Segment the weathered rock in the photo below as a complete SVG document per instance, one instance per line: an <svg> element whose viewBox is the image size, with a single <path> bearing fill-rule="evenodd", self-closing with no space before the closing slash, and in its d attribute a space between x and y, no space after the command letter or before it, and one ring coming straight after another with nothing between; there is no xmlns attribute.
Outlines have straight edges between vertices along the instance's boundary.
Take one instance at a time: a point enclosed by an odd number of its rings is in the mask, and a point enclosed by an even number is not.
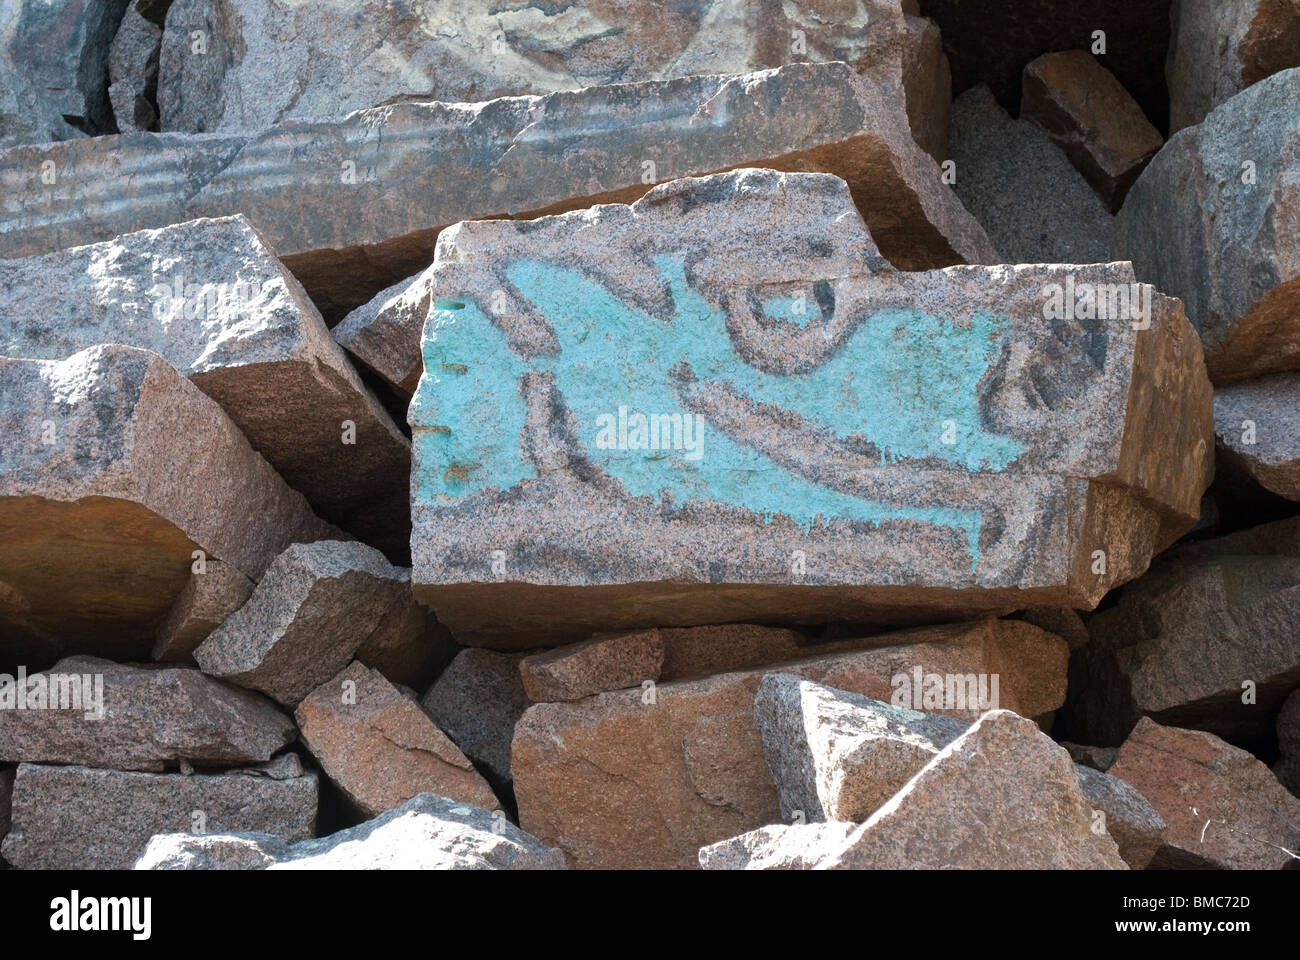
<svg viewBox="0 0 1300 960"><path fill-rule="evenodd" d="M66 764L161 772L166 765L184 761L214 767L264 762L296 738L292 720L262 696L216 681L189 667L129 666L89 656L62 659L49 670L26 677L27 703L38 693L46 709L14 709L17 688L0 686L0 703L8 703L0 713L0 760Z"/></svg>
<svg viewBox="0 0 1300 960"><path fill-rule="evenodd" d="M409 399L414 393L424 369L419 347L419 337L431 306L431 291L426 270L383 290L369 301L349 313L331 332L338 343L367 367L388 383L401 397Z"/></svg>
<svg viewBox="0 0 1300 960"><path fill-rule="evenodd" d="M458 802L495 809L499 803L494 793L463 753L437 728L415 700L402 694L379 673L356 661L301 702L294 713L305 744L320 763L326 775L367 818L400 806L417 795L431 792Z"/></svg>
<svg viewBox="0 0 1300 960"><path fill-rule="evenodd" d="M372 633L395 609L404 610L409 602L409 572L389 564L377 550L355 542L322 540L314 543L292 545L272 563L246 603L231 616L194 651L196 661L204 672L265 693L284 705L293 706L340 671Z"/></svg>
<svg viewBox="0 0 1300 960"><path fill-rule="evenodd" d="M1119 854L1132 870L1145 869L1164 844L1167 825L1161 816L1140 793L1124 781L1080 763L1076 768L1083 797L1093 809L1094 824L1100 822L1117 844ZM1097 819L1098 812L1104 815L1104 821Z"/></svg>
<svg viewBox="0 0 1300 960"><path fill-rule="evenodd" d="M921 17L905 15L905 24L910 42L903 55L903 81L906 94L907 110L914 137L919 145L940 164L947 158L948 127L952 96L952 77L947 57L944 52L939 29L933 22Z"/></svg>
<svg viewBox="0 0 1300 960"><path fill-rule="evenodd" d="M9 832L11 821L11 809L13 788L16 770L12 769L2 769L0 773L0 839Z"/></svg>
<svg viewBox="0 0 1300 960"><path fill-rule="evenodd" d="M1076 769L1068 755L1030 721L1002 709L983 715L970 729L933 758L910 782L837 848L818 860L813 869L955 868L960 869L1127 869L1110 835L1093 832L1091 810L1081 791Z"/></svg>
<svg viewBox="0 0 1300 960"><path fill-rule="evenodd" d="M134 0L125 14L110 47L108 66L109 80L108 95L119 132L125 133L140 130L157 130L158 116L156 104L160 48L163 34L162 26L144 15L139 0Z"/></svg>
<svg viewBox="0 0 1300 960"><path fill-rule="evenodd" d="M857 824L833 821L819 823L770 825L700 848L699 863L704 870L809 870L820 859L839 847L857 828Z"/></svg>
<svg viewBox="0 0 1300 960"><path fill-rule="evenodd" d="M1271 733L1272 719L1285 697L1300 683L1300 650L1296 646L1294 625L1300 604L1300 535L1271 551L1259 542L1268 535L1262 531L1252 537L1223 538L1182 547L1158 559L1141 579L1122 588L1117 603L1090 619L1091 642L1071 654L1071 698L1066 708L1069 736L1104 746L1121 743L1141 714L1165 724L1193 727L1234 739L1266 737Z"/></svg>
<svg viewBox="0 0 1300 960"><path fill-rule="evenodd" d="M1046 262L1087 263L1110 261L1112 219L1103 203L1065 155L1039 127L1025 119L1013 120L1000 106L986 87L979 86L962 93L952 105L949 135L949 156L955 165L953 187L963 204L979 221L1001 253L1009 262L1032 263Z"/></svg>
<svg viewBox="0 0 1300 960"><path fill-rule="evenodd" d="M1114 761L1118 751L1116 747L1101 747L1089 745L1083 745L1066 741L1060 741L1059 745L1066 749L1076 764L1089 767L1095 770L1103 772L1107 771Z"/></svg>
<svg viewBox="0 0 1300 960"><path fill-rule="evenodd" d="M1135 183L1115 223L1114 256L1132 261L1138 277L1181 299L1204 344L1209 375L1216 385L1300 368L1300 229L1295 227L1300 209L1300 70L1292 68L1254 85L1213 110L1198 127L1184 129L1170 139Z"/></svg>
<svg viewBox="0 0 1300 960"><path fill-rule="evenodd" d="M410 594L409 579L404 602L389 611L356 651L356 659L381 673L394 684L418 690L425 689L460 650L448 631L438 623L433 613L414 601Z"/></svg>
<svg viewBox="0 0 1300 960"><path fill-rule="evenodd" d="M837 653L872 645L871 641L858 638L841 641L815 642L801 632L786 628L740 623L657 629L666 650L660 677L665 681L704 676L821 654Z"/></svg>
<svg viewBox="0 0 1300 960"><path fill-rule="evenodd" d="M534 704L516 724L513 751L514 784L522 828L564 851L571 866L602 868L696 867L699 847L781 820L778 797L753 718L754 694L763 676L775 670L880 700L907 697L914 673L962 681L953 688L964 691L981 675L999 677L999 704L1033 716L1049 711L1064 699L1065 644L1030 625L1007 620L906 631L890 638L898 644L700 679L657 684L652 698L642 689L600 694L580 702ZM980 705L954 699L946 713L974 719Z"/></svg>
<svg viewBox="0 0 1300 960"><path fill-rule="evenodd" d="M1293 795L1300 796L1300 687L1286 699L1277 717L1276 726L1278 745L1280 757L1271 769L1278 779Z"/></svg>
<svg viewBox="0 0 1300 960"><path fill-rule="evenodd" d="M927 273L899 273L883 264L841 181L831 176L744 170L660 186L631 207L611 205L539 221L467 221L443 233L432 277L437 298L425 334L425 374L413 403L413 589L463 643L493 645L585 639L593 632L733 621L906 623L1042 605L1090 607L1193 524L1211 469L1212 407L1198 342L1176 302L1135 284L1128 264L959 267ZM1047 319L1097 306L1109 319Z"/></svg>
<svg viewBox="0 0 1300 960"><path fill-rule="evenodd" d="M60 359L100 342L120 342L156 351L221 405L252 445L325 518L383 549L399 563L408 553L409 442L362 383L302 289L243 216L211 220L199 220L27 259L0 261L0 292L9 307L0 318L0 354L35 359Z"/></svg>
<svg viewBox="0 0 1300 960"><path fill-rule="evenodd" d="M1165 68L1170 96L1170 133L1200 123L1209 112L1247 87L1281 70L1300 66L1300 4L1295 0L1235 0L1229 4L1204 0L1173 0L1171 10L1172 33Z"/></svg>
<svg viewBox="0 0 1300 960"><path fill-rule="evenodd" d="M0 9L0 147L95 136L114 132L113 114L105 92L108 76L109 47L129 0L49 0L41 3L5 3Z"/></svg>
<svg viewBox="0 0 1300 960"><path fill-rule="evenodd" d="M1065 639L1071 650L1084 645L1089 641L1089 633L1085 623L1077 610L1066 608L1032 608L1021 612L1021 618Z"/></svg>
<svg viewBox="0 0 1300 960"><path fill-rule="evenodd" d="M911 136L896 65L860 75L844 63L800 64L742 76L706 76L605 86L538 97L506 98L478 104L400 102L355 113L343 119L292 122L249 135L136 134L43 147L15 148L0 154L0 228L12 256L28 256L177 222L244 213L306 289L327 318L335 321L382 289L429 266L438 230L459 220L496 216L526 217L637 198L657 182L749 165L832 172L848 180L885 256L904 269L998 260L997 252ZM53 184L40 179L47 159L58 174Z"/></svg>
<svg viewBox="0 0 1300 960"><path fill-rule="evenodd" d="M526 654L509 654L480 649L466 649L459 652L421 699L421 705L434 721L469 758L484 768L494 784L503 786L512 783L511 746L516 723L530 704L521 679L519 664Z"/></svg>
<svg viewBox="0 0 1300 960"><path fill-rule="evenodd" d="M261 869L359 870L448 869L494 870L565 869L562 853L544 846L498 814L426 792L368 822L319 839L303 841L288 847L275 836L253 833L207 836L180 833L153 837L134 869Z"/></svg>
<svg viewBox="0 0 1300 960"><path fill-rule="evenodd" d="M1142 718L1124 743L1109 773L1129 783L1145 797L1168 824L1166 843L1151 863L1152 868L1278 869L1294 865L1300 846L1300 800L1288 793L1263 763L1250 754L1207 732L1163 726L1148 718Z"/></svg>
<svg viewBox="0 0 1300 960"><path fill-rule="evenodd" d="M1277 374L1220 388L1214 394L1215 432L1219 451L1252 477L1265 489L1292 500L1300 500L1300 426L1295 415L1300 406L1300 374Z"/></svg>
<svg viewBox="0 0 1300 960"><path fill-rule="evenodd" d="M657 629L623 633L599 635L587 641L528 656L518 663L525 692L533 702L573 701L598 693L641 686L644 681L658 681L664 660L664 640Z"/></svg>
<svg viewBox="0 0 1300 960"><path fill-rule="evenodd" d="M254 583L233 567L214 558L204 562L202 573L193 573L176 599L166 619L158 630L152 653L154 660L187 663L193 663L193 650L228 617L241 607L251 594Z"/></svg>
<svg viewBox="0 0 1300 960"><path fill-rule="evenodd" d="M111 771L78 766L46 766L24 763L17 768L13 800L13 824L0 849L12 866L28 869L130 869L154 835L196 828L217 833L249 831L270 833L290 842L306 839L314 831L319 789L318 777L312 772L285 780L238 770L211 776Z"/></svg>
<svg viewBox="0 0 1300 960"><path fill-rule="evenodd" d="M792 674L769 674L759 683L754 704L754 720L779 797L783 820L864 822L951 741L962 735L970 724L956 718L926 714L804 680Z"/></svg>
<svg viewBox="0 0 1300 960"><path fill-rule="evenodd" d="M1038 124L1059 146L1113 213L1119 210L1132 183L1163 144L1163 138L1114 75L1086 50L1072 50L1042 55L1025 67L1020 117Z"/></svg>
<svg viewBox="0 0 1300 960"><path fill-rule="evenodd" d="M0 618L6 627L5 647L17 657L33 648L99 653L121 659L147 658L157 627L188 580L197 549L256 579L287 544L329 535L332 531L253 449L221 409L158 355L132 347L109 345L89 348L59 362L0 358L0 425L9 440L0 451Z"/></svg>
<svg viewBox="0 0 1300 960"><path fill-rule="evenodd" d="M1065 3L1055 0L969 0L920 0L919 12L937 22L951 65L954 91L960 93L977 84L987 84L1006 108L1016 113L1024 66L1043 52L1090 48L1133 95L1157 128L1165 127L1169 104L1162 67L1170 31L1169 0L1147 0L1141 4L1125 0L1091 0L1087 3ZM1105 44L1104 55L1097 46L1099 38Z"/></svg>

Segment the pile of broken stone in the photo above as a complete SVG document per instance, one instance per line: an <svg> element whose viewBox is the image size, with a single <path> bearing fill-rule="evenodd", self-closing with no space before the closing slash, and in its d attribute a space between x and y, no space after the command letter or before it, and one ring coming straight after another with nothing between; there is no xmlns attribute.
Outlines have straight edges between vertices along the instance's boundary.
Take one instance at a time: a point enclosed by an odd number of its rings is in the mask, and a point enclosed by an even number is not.
<svg viewBox="0 0 1300 960"><path fill-rule="evenodd" d="M829 17L818 2L569 5L372 2L361 17L345 0L50 0L0 9L0 854L0 866L28 869L464 869L1287 868L1300 846L1300 210L1300 5L1291 0L1109 2L858 0Z"/></svg>

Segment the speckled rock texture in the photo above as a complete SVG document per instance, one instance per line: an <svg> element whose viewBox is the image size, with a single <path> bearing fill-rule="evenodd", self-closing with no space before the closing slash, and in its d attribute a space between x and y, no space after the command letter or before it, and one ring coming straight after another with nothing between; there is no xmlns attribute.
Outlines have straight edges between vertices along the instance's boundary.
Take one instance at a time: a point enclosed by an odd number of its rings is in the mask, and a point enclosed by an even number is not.
<svg viewBox="0 0 1300 960"><path fill-rule="evenodd" d="M1200 123L1211 110L1249 86L1284 69L1300 67L1300 2L1296 0L1236 0L1226 3L1203 0L1171 0L1172 33L1165 68L1170 94L1170 133Z"/></svg>
<svg viewBox="0 0 1300 960"><path fill-rule="evenodd" d="M158 130L157 92L160 48L163 34L162 25L150 18L151 4L132 0L113 38L109 53L108 73L109 79L108 94L118 132L125 133L141 130Z"/></svg>
<svg viewBox="0 0 1300 960"><path fill-rule="evenodd" d="M854 619L901 623L1042 605L1090 607L1191 526L1211 471L1211 399L1197 340L1178 303L1136 284L1127 264L964 266L919 273L896 272L881 258L842 181L830 176L746 170L661 186L630 207L611 205L540 220L466 222L443 233L432 275L436 302L423 337L425 374L409 410L413 448L413 589L463 642L509 645L512 637L577 641L596 631L746 620L797 622Z"/></svg>
<svg viewBox="0 0 1300 960"><path fill-rule="evenodd" d="M311 772L280 779L252 770L193 775L128 772L73 766L45 766L25 763L18 767L13 796L13 824L0 849L7 862L22 869L105 870L131 869L154 835L195 829L217 833L268 832L291 843L309 838L314 831L319 787L317 775Z"/></svg>
<svg viewBox="0 0 1300 960"><path fill-rule="evenodd" d="M121 665L91 656L60 659L50 670L28 676L28 699L42 691L41 709L16 709L0 691L0 752L0 761L22 761L159 772L183 760L199 766L218 767L264 762L298 736L293 722L270 701L260 695L211 679L191 667Z"/></svg>
<svg viewBox="0 0 1300 960"><path fill-rule="evenodd" d="M1265 765L1250 754L1207 732L1164 726L1144 717L1129 735L1109 773L1136 788L1169 824L1165 844L1157 853L1151 868L1276 869L1294 867L1295 853L1300 846L1300 801L1283 787Z"/></svg>
<svg viewBox="0 0 1300 960"><path fill-rule="evenodd" d="M376 870L553 870L565 868L563 856L490 811L426 792L367 822L328 836L288 845L274 835L250 833L203 836L176 834L155 836L133 868L140 870L237 869Z"/></svg>
<svg viewBox="0 0 1300 960"><path fill-rule="evenodd" d="M474 103L396 102L333 120L295 121L249 133L199 135L142 133L0 152L0 228L12 256L26 256L197 218L244 214L303 285L327 319L334 320L431 263L438 230L459 220L492 216L532 216L639 197L657 182L749 165L831 172L846 178L886 257L906 269L998 260L996 249L937 174L937 164L913 141L896 66L859 74L844 63L809 63L751 74L695 76ZM46 159L65 173L51 185L39 180Z"/></svg>
<svg viewBox="0 0 1300 960"><path fill-rule="evenodd" d="M157 632L152 654L157 661L193 664L193 652L202 641L249 598L254 583L233 567L219 560L211 559L205 562L202 573L192 573Z"/></svg>
<svg viewBox="0 0 1300 960"><path fill-rule="evenodd" d="M1300 686L1287 699L1278 714L1276 724L1277 741L1280 756L1273 766L1272 771L1282 784L1294 795L1300 797Z"/></svg>
<svg viewBox="0 0 1300 960"><path fill-rule="evenodd" d="M858 827L852 823L831 821L805 824L773 824L701 848L698 855L701 868L707 870L809 870L820 859L841 846Z"/></svg>
<svg viewBox="0 0 1300 960"><path fill-rule="evenodd" d="M1209 375L1216 386L1300 367L1300 209L1300 69L1290 69L1257 83L1214 109L1200 125L1182 130L1168 141L1135 183L1115 221L1114 257L1132 260L1138 277L1181 299L1204 344Z"/></svg>
<svg viewBox="0 0 1300 960"><path fill-rule="evenodd" d="M27 259L0 261L0 292L8 307L0 319L0 354L37 359L60 359L107 339L156 351L221 405L257 451L326 519L385 550L397 562L407 557L409 442L361 381L302 288L245 218L236 216L128 234L112 240Z"/></svg>
<svg viewBox="0 0 1300 960"><path fill-rule="evenodd" d="M1272 375L1216 389L1214 396L1216 442L1220 455L1228 458L1267 490L1291 500L1300 500L1300 424L1294 415L1300 408L1300 373Z"/></svg>
<svg viewBox="0 0 1300 960"><path fill-rule="evenodd" d="M632 687L639 687L646 681L659 680L664 660L664 640L657 629L601 635L584 642L525 657L518 663L522 681L529 699L536 702L573 701L598 693Z"/></svg>
<svg viewBox="0 0 1300 960"><path fill-rule="evenodd" d="M305 745L321 765L325 774L367 818L399 806L419 794L431 792L459 802L495 809L499 806L494 793L463 753L439 730L415 700L403 694L376 671L356 661L301 701L294 714Z"/></svg>
<svg viewBox="0 0 1300 960"><path fill-rule="evenodd" d="M294 544L274 561L245 604L206 639L193 653L202 671L264 693L283 704L293 706L348 664L367 638L395 612L409 604L409 571L389 564L377 550L355 542L324 540L309 544Z"/></svg>
<svg viewBox="0 0 1300 960"><path fill-rule="evenodd" d="M983 676L986 695L996 674L999 705L1033 717L1049 711L1064 701L1065 643L1028 624L1006 620L895 633L873 648L685 681L661 683L651 690L638 689L600 694L575 703L534 704L516 724L512 760L521 827L564 851L571 866L587 868L681 868L698 866L698 848L781 820L780 803L753 715L755 693L765 673L780 672L871 698L895 702L895 696L919 708L975 720L991 703L965 699ZM945 680L952 677L954 696L944 708Z"/></svg>
<svg viewBox="0 0 1300 960"><path fill-rule="evenodd" d="M289 544L330 535L333 528L316 518L301 495L290 489L248 442L219 406L156 354L133 346L94 346L57 361L0 358L0 423L9 440L0 451L0 617L4 624L6 653L17 656L64 651L147 659L157 627L189 580L197 552L226 562L250 578L259 578L275 556Z"/></svg>

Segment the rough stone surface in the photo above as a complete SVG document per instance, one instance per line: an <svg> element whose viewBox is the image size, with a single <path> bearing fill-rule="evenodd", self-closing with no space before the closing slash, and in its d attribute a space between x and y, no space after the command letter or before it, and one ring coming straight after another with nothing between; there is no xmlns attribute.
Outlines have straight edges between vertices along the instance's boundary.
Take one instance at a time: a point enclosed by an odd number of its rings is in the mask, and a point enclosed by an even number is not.
<svg viewBox="0 0 1300 960"><path fill-rule="evenodd" d="M367 822L325 837L286 846L278 837L255 833L234 834L214 837L177 834L154 837L134 869L262 869L357 870L498 870L565 869L563 854L542 844L494 812L426 792Z"/></svg>
<svg viewBox="0 0 1300 960"><path fill-rule="evenodd" d="M11 809L13 788L16 770L12 769L0 770L0 839L9 832L11 821Z"/></svg>
<svg viewBox="0 0 1300 960"><path fill-rule="evenodd" d="M99 342L119 342L156 351L220 405L258 451L326 519L385 550L398 563L408 554L409 442L361 381L302 288L245 218L237 216L133 233L107 241L22 260L0 260L0 293L8 306L0 320L0 354L35 359L61 359ZM352 443L345 442L345 423L353 424Z"/></svg>
<svg viewBox="0 0 1300 960"><path fill-rule="evenodd" d="M50 670L27 677L29 695L39 690L48 709L13 709L14 688L0 692L0 704L8 697L12 706L0 711L0 760L66 764L161 772L166 765L184 761L204 766L227 766L263 762L295 739L297 733L289 717L260 695L216 681L189 667L128 666L88 656L61 659Z"/></svg>
<svg viewBox="0 0 1300 960"><path fill-rule="evenodd" d="M792 822L801 811L804 822L836 821L863 822L908 782L930 759L967 729L968 723L952 717L930 715L806 681L792 674L769 674L760 681L754 702L754 719L778 793L782 819Z"/></svg>
<svg viewBox="0 0 1300 960"><path fill-rule="evenodd" d="M980 85L961 94L952 105L949 136L949 156L955 164L953 190L986 231L1003 257L1010 262L1031 263L1046 262L1089 263L1110 261L1112 218L1103 202L1047 134L1026 119L1015 120L1004 111L987 88Z"/></svg>
<svg viewBox="0 0 1300 960"><path fill-rule="evenodd" d="M1131 260L1140 279L1181 300L1204 345L1209 376L1218 385L1300 367L1300 185L1300 69L1290 69L1263 80L1217 107L1200 125L1174 134L1135 183L1115 223L1114 257Z"/></svg>
<svg viewBox="0 0 1300 960"><path fill-rule="evenodd" d="M349 313L331 332L337 342L358 360L380 377L405 400L414 394L423 369L419 346L419 337L432 303L426 270L383 290L369 301Z"/></svg>
<svg viewBox="0 0 1300 960"><path fill-rule="evenodd" d="M356 658L381 673L395 684L419 690L425 689L454 657L460 648L447 630L438 623L433 613L413 600L408 583L403 602L390 610L357 649Z"/></svg>
<svg viewBox="0 0 1300 960"><path fill-rule="evenodd" d="M1114 761L1117 754L1117 747L1101 747L1074 743L1066 741L1060 741L1060 746L1066 749L1077 764L1103 772L1107 771Z"/></svg>
<svg viewBox="0 0 1300 960"><path fill-rule="evenodd" d="M840 846L857 827L854 823L832 822L769 825L701 848L698 855L701 868L708 870L809 870L821 858Z"/></svg>
<svg viewBox="0 0 1300 960"><path fill-rule="evenodd" d="M1141 719L1126 741L1109 773L1129 783L1145 797L1169 825L1165 844L1150 865L1154 868L1278 869L1295 865L1300 845L1300 800L1286 791L1264 764L1250 754L1209 733L1163 726L1148 718Z"/></svg>
<svg viewBox="0 0 1300 960"><path fill-rule="evenodd" d="M480 649L466 649L459 652L421 699L421 705L441 730L499 786L511 784L511 745L516 723L530 704L521 679L519 664L526 654L509 654Z"/></svg>
<svg viewBox="0 0 1300 960"><path fill-rule="evenodd" d="M834 850L818 860L813 869L955 868L960 869L1127 869L1111 836L1092 832L1092 813L1069 755L1029 721L1006 710L985 713L969 730L939 753L899 792Z"/></svg>
<svg viewBox="0 0 1300 960"><path fill-rule="evenodd" d="M1172 31L1165 69L1170 95L1170 133L1200 123L1208 112L1247 87L1281 70L1300 66L1300 3L1295 0L1235 0L1225 3L1202 0L1173 0L1171 9Z"/></svg>
<svg viewBox="0 0 1300 960"><path fill-rule="evenodd" d="M119 133L159 129L156 103L160 49L163 33L161 25L153 22L142 13L139 0L134 0L127 10L110 47L108 66L109 80L108 95Z"/></svg>
<svg viewBox="0 0 1300 960"><path fill-rule="evenodd" d="M7 2L0 6L0 147L95 136L114 132L113 115L106 93L110 44L130 0L46 0L42 2Z"/></svg>
<svg viewBox="0 0 1300 960"><path fill-rule="evenodd" d="M882 261L842 182L831 176L747 170L660 186L631 207L609 205L537 221L467 221L443 233L432 275L437 300L424 334L425 374L408 413L413 432L413 579L416 594L463 643L565 642L603 631L735 621L904 623L1045 605L1089 607L1194 524L1211 469L1212 407L1198 342L1176 302L1136 284L1127 264L967 266L917 274L895 271ZM1105 285L1108 319L1048 320L1048 313L1099 285ZM1098 549L1106 553L1105 573L1092 570ZM1126 323L1122 298L1140 307Z"/></svg>
<svg viewBox="0 0 1300 960"><path fill-rule="evenodd" d="M837 653L872 645L871 640L855 638L841 641L814 642L807 635L793 629L741 623L657 629L666 650L660 677L663 681L705 676L820 654Z"/></svg>
<svg viewBox="0 0 1300 960"><path fill-rule="evenodd" d="M478 103L401 102L358 112L343 119L291 122L256 133L201 135L139 133L44 147L15 148L0 154L0 229L13 256L26 256L197 218L245 214L303 285L327 319L338 320L381 290L429 266L438 230L460 220L496 216L526 217L637 198L657 182L745 166L832 172L847 179L884 255L905 270L999 259L981 228L939 178L936 163L912 140L896 66L859 75L844 63L821 63L737 76L696 76ZM39 180L46 159L63 172L53 185Z"/></svg>
<svg viewBox="0 0 1300 960"><path fill-rule="evenodd" d="M1020 117L1038 124L1065 153L1114 214L1119 209L1131 185L1163 143L1163 138L1114 75L1087 51L1075 50L1046 54L1032 61L1024 71Z"/></svg>
<svg viewBox="0 0 1300 960"><path fill-rule="evenodd" d="M1081 794L1094 811L1103 813L1105 829L1116 842L1120 856L1134 870L1145 869L1163 845L1167 827L1164 820L1141 794L1125 781L1085 765L1077 765Z"/></svg>
<svg viewBox="0 0 1300 960"><path fill-rule="evenodd" d="M1271 770L1279 780L1293 795L1300 796L1300 687L1287 698L1277 717L1276 728L1280 757Z"/></svg>
<svg viewBox="0 0 1300 960"><path fill-rule="evenodd" d="M1231 459L1265 489L1291 500L1300 500L1300 422L1295 415L1300 406L1300 373L1272 375L1220 388L1214 394L1215 432L1219 453Z"/></svg>
<svg viewBox="0 0 1300 960"><path fill-rule="evenodd" d="M496 809L498 799L467 758L443 732L437 728L415 700L402 694L378 672L356 661L300 702L294 714L305 744L320 763L326 775L367 818L399 806L419 794L432 792L456 801Z"/></svg>
<svg viewBox="0 0 1300 960"><path fill-rule="evenodd" d="M76 766L45 766L27 763L18 766L13 799L13 824L0 849L5 859L19 869L130 869L154 835L193 829L199 814L207 832L266 832L292 843L310 837L315 827L319 784L314 772L283 780L246 770L213 775L186 775L112 771Z"/></svg>
<svg viewBox="0 0 1300 960"><path fill-rule="evenodd" d="M519 664L523 687L533 702L574 701L596 693L641 686L644 681L658 681L664 658L664 641L657 629L598 636L588 641L525 657Z"/></svg>
<svg viewBox="0 0 1300 960"><path fill-rule="evenodd" d="M1087 625L1077 610L1066 608L1032 608L1021 612L1021 618L1065 639L1071 650L1086 644L1089 640Z"/></svg>
<svg viewBox="0 0 1300 960"><path fill-rule="evenodd" d="M273 558L290 543L328 536L333 528L316 518L300 494L289 489L218 406L157 354L132 347L109 345L89 348L59 362L0 358L0 425L8 439L0 453L0 620L5 626L7 651L19 657L33 648L99 653L119 659L148 658L156 629L189 579L195 549L229 564L250 578L259 578Z"/></svg>
<svg viewBox="0 0 1300 960"><path fill-rule="evenodd" d="M202 671L267 694L279 702L292 707L343 668L372 633L395 610L409 605L409 572L389 564L377 550L355 542L324 540L309 544L293 544L274 561L245 604L206 639L193 653Z"/></svg>
<svg viewBox="0 0 1300 960"><path fill-rule="evenodd" d="M193 652L202 641L249 598L254 586L253 582L229 564L214 559L205 561L203 573L192 573L157 633L152 653L154 660L186 663L193 663Z"/></svg>
<svg viewBox="0 0 1300 960"><path fill-rule="evenodd" d="M522 828L564 851L571 866L589 868L665 868L698 866L698 848L780 820L778 796L752 715L755 691L765 673L781 672L876 699L890 700L914 674L950 676L999 675L1000 705L1031 716L1048 712L1064 700L1065 644L1030 625L1005 620L896 633L893 645L692 680L658 684L651 703L641 689L603 694L575 703L534 704L517 723L513 751L514 784ZM954 702L950 713L972 720L981 710Z"/></svg>
<svg viewBox="0 0 1300 960"><path fill-rule="evenodd" d="M1282 521L1278 532L1290 532L1290 539L1270 547L1261 542L1270 534L1262 528L1252 537L1221 538L1183 547L1157 559L1148 573L1121 591L1117 603L1090 619L1091 642L1071 655L1071 698L1066 708L1069 736L1100 745L1119 745L1140 715L1148 715L1162 723L1203 729L1235 740L1269 736L1273 717L1290 691L1300 684L1300 651L1295 640L1295 625L1300 596L1300 541L1291 522ZM1246 697L1245 682L1250 681L1253 699Z"/></svg>
<svg viewBox="0 0 1300 960"><path fill-rule="evenodd" d="M952 76L939 29L933 22L921 17L907 15L904 19L911 47L904 52L903 77L909 119L916 142L939 163L947 158L948 126L952 97Z"/></svg>

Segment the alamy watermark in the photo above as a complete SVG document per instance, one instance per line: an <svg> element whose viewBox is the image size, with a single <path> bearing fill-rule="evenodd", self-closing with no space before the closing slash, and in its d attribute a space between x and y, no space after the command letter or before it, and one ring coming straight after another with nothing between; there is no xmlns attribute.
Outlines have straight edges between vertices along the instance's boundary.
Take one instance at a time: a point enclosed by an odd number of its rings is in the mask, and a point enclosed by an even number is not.
<svg viewBox="0 0 1300 960"><path fill-rule="evenodd" d="M638 451L656 451L671 450L684 451L684 460L699 461L703 455L705 423L699 415L688 413L655 413L629 412L625 405L620 405L617 412L599 414L596 419L597 434L595 440L596 449L603 450Z"/></svg>
<svg viewBox="0 0 1300 960"><path fill-rule="evenodd" d="M891 678L891 705L918 711L953 710L977 710L981 712L998 709L999 695L999 674L951 674L925 673L918 664L908 672L896 674Z"/></svg>
<svg viewBox="0 0 1300 960"><path fill-rule="evenodd" d="M191 283L187 283L184 275L177 275L170 284L158 283L149 290L154 318L162 322L180 319L191 320L252 313L277 295L282 288L282 281L274 279L258 284L250 281Z"/></svg>
<svg viewBox="0 0 1300 960"><path fill-rule="evenodd" d="M1150 327L1153 288L1146 284L1138 283L1124 284L1076 283L1073 274L1067 274L1064 284L1050 283L1041 288L1044 299L1043 316L1047 319L1114 320L1131 321L1134 330L1144 330Z"/></svg>
<svg viewBox="0 0 1300 960"><path fill-rule="evenodd" d="M81 712L86 720L100 720L104 718L104 674L71 674L47 672L28 676L25 667L19 665L16 676L0 673L0 710L61 710Z"/></svg>

